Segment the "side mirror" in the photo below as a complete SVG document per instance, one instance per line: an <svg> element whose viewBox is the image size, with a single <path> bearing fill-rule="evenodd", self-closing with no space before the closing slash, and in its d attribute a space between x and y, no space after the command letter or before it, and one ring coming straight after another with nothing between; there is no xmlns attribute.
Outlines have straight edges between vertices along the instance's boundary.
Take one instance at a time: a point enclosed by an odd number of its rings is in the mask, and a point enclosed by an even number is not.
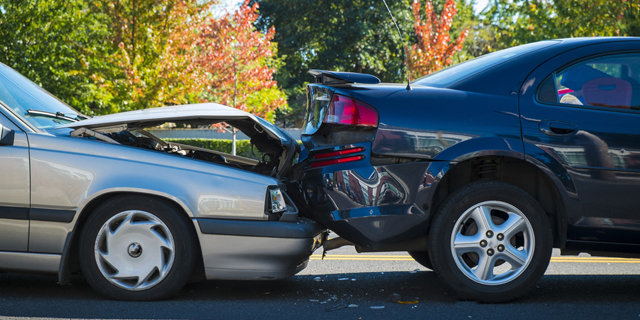
<svg viewBox="0 0 640 320"><path fill-rule="evenodd" d="M3 126L0 123L0 146L4 146L13 145L14 143L15 132L12 130Z"/></svg>

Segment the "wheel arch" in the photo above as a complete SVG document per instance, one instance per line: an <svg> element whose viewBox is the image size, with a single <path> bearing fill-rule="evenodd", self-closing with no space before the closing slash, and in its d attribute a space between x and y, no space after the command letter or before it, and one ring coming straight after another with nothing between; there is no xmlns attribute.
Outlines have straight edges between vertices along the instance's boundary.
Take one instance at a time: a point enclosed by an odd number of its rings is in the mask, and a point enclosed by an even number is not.
<svg viewBox="0 0 640 320"><path fill-rule="evenodd" d="M135 195L151 197L172 207L178 212L182 214L184 218L191 220L193 216L187 205L183 203L177 198L159 193L154 192L152 193L139 190L113 190L100 193L89 200L79 209L74 220L74 228L67 236L61 258L58 276L58 282L62 285L68 284L72 273L80 270L78 256L78 248L80 233L89 216L104 202L115 197L127 195ZM192 276L191 280L205 279L204 266L199 240L195 242L198 260ZM188 224L197 237L197 231L193 223Z"/></svg>
<svg viewBox="0 0 640 320"><path fill-rule="evenodd" d="M521 158L501 155L486 155L475 157L468 157L462 161L451 165L438 182L431 201L431 212L436 213L449 196L470 183L482 180L499 180L513 185L522 189L533 197L543 208L548 217L554 240L553 247L563 247L566 239L567 219L567 209L559 188L562 184L551 177L549 170L544 170L539 166Z"/></svg>

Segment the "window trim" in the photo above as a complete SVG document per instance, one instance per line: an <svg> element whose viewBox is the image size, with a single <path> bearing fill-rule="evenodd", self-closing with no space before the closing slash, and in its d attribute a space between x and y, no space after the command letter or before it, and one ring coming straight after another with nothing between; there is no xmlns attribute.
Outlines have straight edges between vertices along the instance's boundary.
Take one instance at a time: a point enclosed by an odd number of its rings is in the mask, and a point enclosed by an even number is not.
<svg viewBox="0 0 640 320"><path fill-rule="evenodd" d="M539 104L567 108L598 110L612 112L640 114L640 109L624 109L607 107L603 107L587 105L563 104L559 102L553 103L554 102L541 101L538 97L542 86L549 77L553 76L554 78L553 82L556 93L558 89L556 84L555 77L558 73L582 62L605 56L608 56L637 53L640 57L640 51L636 49L624 50L612 52L608 52L595 54L565 63L560 67L556 69L542 81L537 86L534 96L534 101Z"/></svg>

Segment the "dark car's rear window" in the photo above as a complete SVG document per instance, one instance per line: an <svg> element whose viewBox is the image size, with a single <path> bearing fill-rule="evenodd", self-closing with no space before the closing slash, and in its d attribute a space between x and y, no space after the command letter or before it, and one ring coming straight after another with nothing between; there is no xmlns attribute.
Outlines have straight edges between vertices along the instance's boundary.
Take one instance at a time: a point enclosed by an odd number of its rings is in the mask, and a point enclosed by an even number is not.
<svg viewBox="0 0 640 320"><path fill-rule="evenodd" d="M414 81L413 84L420 85L443 88L453 84L469 76L490 68L503 62L528 53L559 43L561 41L553 40L542 41L505 49L478 57L425 76Z"/></svg>

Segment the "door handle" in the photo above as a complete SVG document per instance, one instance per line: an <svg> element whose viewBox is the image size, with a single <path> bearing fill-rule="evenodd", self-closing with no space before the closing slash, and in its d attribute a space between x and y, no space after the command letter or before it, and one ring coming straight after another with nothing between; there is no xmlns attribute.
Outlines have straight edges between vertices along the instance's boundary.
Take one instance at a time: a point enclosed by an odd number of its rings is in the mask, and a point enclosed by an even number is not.
<svg viewBox="0 0 640 320"><path fill-rule="evenodd" d="M552 136L568 136L577 133L577 126L574 124L565 122L557 121L552 121L546 120L539 123L539 128L544 134Z"/></svg>

